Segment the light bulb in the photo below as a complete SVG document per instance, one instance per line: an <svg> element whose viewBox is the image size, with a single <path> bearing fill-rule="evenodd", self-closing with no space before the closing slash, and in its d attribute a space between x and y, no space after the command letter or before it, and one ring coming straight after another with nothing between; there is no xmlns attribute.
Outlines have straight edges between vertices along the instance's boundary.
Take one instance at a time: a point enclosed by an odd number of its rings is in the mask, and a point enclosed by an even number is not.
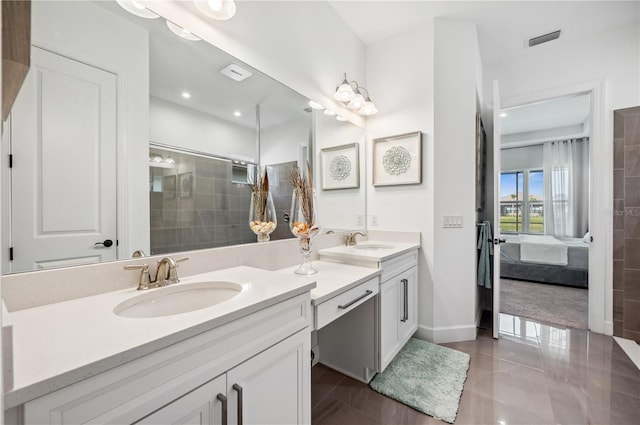
<svg viewBox="0 0 640 425"><path fill-rule="evenodd" d="M207 2L210 9L217 12L221 10L222 6L222 0L208 0Z"/></svg>
<svg viewBox="0 0 640 425"><path fill-rule="evenodd" d="M358 110L359 114L367 116L376 114L378 111L372 101L368 100L364 103L364 105Z"/></svg>
<svg viewBox="0 0 640 425"><path fill-rule="evenodd" d="M343 102L347 102L351 100L355 95L351 85L346 82L344 82L337 88L333 98Z"/></svg>
<svg viewBox="0 0 640 425"><path fill-rule="evenodd" d="M363 96L359 93L356 93L354 97L352 98L347 106L348 108L353 109L358 109L362 108L363 105L364 107L365 100Z"/></svg>
<svg viewBox="0 0 640 425"><path fill-rule="evenodd" d="M170 156L166 159L165 158L165 162L169 164L175 164L175 160Z"/></svg>

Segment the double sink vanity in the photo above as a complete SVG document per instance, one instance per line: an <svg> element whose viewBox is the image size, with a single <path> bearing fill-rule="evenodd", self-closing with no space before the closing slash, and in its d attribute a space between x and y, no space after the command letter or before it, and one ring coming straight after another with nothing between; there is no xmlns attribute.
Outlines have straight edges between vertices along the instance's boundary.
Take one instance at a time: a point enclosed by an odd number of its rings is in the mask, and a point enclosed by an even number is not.
<svg viewBox="0 0 640 425"><path fill-rule="evenodd" d="M5 363L5 371L11 374L13 386L5 391L6 423L18 424L117 423L247 423L311 424L310 367L317 361L366 383L386 366L417 328L417 253L420 235L405 234L401 241L362 242L354 246L332 246L320 250L314 264L319 273L309 276L295 275L293 266L273 270L243 265L180 277L180 282L141 292L134 287L8 312L7 316L13 334L11 364ZM215 250L208 254L208 264L215 262ZM282 241L283 245L294 247L293 241Z"/></svg>

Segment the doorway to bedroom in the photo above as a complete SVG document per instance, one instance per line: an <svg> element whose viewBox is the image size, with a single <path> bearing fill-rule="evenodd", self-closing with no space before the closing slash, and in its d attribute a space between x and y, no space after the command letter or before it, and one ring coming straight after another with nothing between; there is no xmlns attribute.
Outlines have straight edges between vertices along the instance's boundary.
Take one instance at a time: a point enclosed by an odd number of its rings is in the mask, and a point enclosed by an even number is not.
<svg viewBox="0 0 640 425"><path fill-rule="evenodd" d="M501 136L500 155L499 231L505 241L500 250L500 314L530 318L536 321L563 327L588 329L589 219L589 151L591 96L587 93L556 98L501 110L500 119Z"/></svg>

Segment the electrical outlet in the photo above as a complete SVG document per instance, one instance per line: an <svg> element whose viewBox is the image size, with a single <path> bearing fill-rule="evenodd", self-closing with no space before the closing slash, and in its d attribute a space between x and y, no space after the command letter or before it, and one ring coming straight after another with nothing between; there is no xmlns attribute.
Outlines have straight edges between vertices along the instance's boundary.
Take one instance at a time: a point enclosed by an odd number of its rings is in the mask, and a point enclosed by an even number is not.
<svg viewBox="0 0 640 425"><path fill-rule="evenodd" d="M463 216L459 215L445 215L441 217L443 218L442 225L443 228L462 228L463 226Z"/></svg>
<svg viewBox="0 0 640 425"><path fill-rule="evenodd" d="M365 224L365 220L364 215L357 215L356 218L356 226L361 227L363 227Z"/></svg>
<svg viewBox="0 0 640 425"><path fill-rule="evenodd" d="M380 224L379 223L378 215L372 215L371 218L371 225L372 227L376 227Z"/></svg>

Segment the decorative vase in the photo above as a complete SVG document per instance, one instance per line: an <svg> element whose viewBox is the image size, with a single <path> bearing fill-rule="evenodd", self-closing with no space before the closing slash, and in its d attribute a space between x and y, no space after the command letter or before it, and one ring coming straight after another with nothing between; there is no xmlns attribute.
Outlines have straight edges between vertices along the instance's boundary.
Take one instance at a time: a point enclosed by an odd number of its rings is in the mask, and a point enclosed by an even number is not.
<svg viewBox="0 0 640 425"><path fill-rule="evenodd" d="M271 192L264 192L258 191L252 193L251 198L249 221L249 227L257 236L257 242L265 242L270 240L270 234L277 228L277 220L276 213L272 197Z"/></svg>
<svg viewBox="0 0 640 425"><path fill-rule="evenodd" d="M289 224L291 231L299 240L302 259L301 265L295 272L296 274L307 275L317 274L317 270L313 268L310 259L312 238L321 231L316 221L317 213L315 206L315 193L308 197L307 192L302 196L297 190L293 190L292 203Z"/></svg>

